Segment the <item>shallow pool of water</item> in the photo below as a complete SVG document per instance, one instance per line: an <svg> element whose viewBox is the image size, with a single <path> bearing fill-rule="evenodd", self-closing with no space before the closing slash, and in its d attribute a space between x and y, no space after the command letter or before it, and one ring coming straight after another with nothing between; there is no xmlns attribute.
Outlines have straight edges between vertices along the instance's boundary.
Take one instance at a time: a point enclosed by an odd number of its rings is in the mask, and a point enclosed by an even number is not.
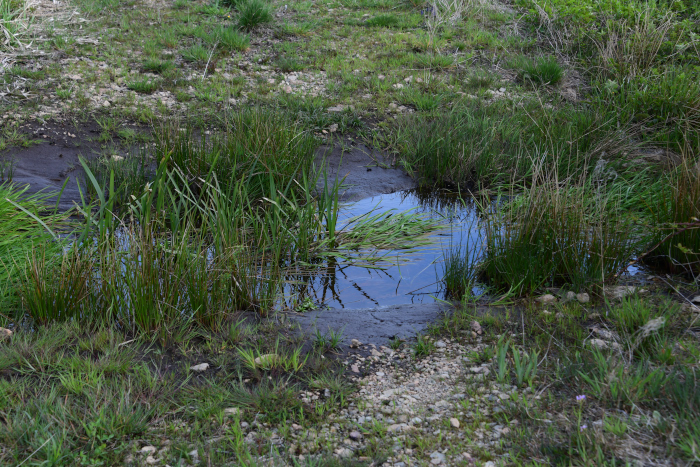
<svg viewBox="0 0 700 467"><path fill-rule="evenodd" d="M372 197L344 206L340 214L343 220L372 211L376 213L392 211L401 212L412 209L442 224L443 228L429 236L432 241L430 245L419 247L410 253L401 250L386 252L388 258L401 263L378 270L339 262L326 268L322 274L316 274L296 279L305 285L287 286L287 298L303 290L316 305L334 308L361 309L393 305L431 303L445 298L442 283L444 255L451 248L467 242L478 242L477 218L475 206L466 204L456 196L438 196L412 190Z"/></svg>

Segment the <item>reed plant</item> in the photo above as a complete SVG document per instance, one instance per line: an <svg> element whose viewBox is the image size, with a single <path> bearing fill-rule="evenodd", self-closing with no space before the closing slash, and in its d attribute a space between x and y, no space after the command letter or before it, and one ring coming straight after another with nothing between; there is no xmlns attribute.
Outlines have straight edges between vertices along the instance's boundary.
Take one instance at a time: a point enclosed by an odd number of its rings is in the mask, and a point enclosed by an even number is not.
<svg viewBox="0 0 700 467"><path fill-rule="evenodd" d="M635 151L635 143L630 137L634 132L634 127L619 121L619 127L602 112L594 109L575 110L569 107L549 108L539 102L525 101L521 107L513 107L513 103L498 101L486 106L477 102L469 102L456 105L449 111L435 116L416 114L397 119L392 136L386 141L388 148L398 152L405 168L420 177L421 185L457 187L463 190L495 187L517 183L532 183L532 158L542 161L543 167L556 171L565 178L582 170L592 170L596 159L603 153L608 160L618 160Z"/></svg>
<svg viewBox="0 0 700 467"><path fill-rule="evenodd" d="M681 273L697 275L700 271L700 171L694 159L690 157L685 157L681 165L665 177L665 181L659 193L648 205L653 224L657 229L655 235L651 241L648 253L643 259L647 264L675 273Z"/></svg>
<svg viewBox="0 0 700 467"><path fill-rule="evenodd" d="M507 200L488 206L484 223L485 249L482 276L495 287L511 289L519 293L531 293L544 286L563 285L582 290L595 284L600 284L618 272L630 259L639 245L631 222L620 208L622 194L615 185L609 186L603 185L584 174L573 180L561 180L557 173L545 170L535 164L532 185L518 194L511 192Z"/></svg>

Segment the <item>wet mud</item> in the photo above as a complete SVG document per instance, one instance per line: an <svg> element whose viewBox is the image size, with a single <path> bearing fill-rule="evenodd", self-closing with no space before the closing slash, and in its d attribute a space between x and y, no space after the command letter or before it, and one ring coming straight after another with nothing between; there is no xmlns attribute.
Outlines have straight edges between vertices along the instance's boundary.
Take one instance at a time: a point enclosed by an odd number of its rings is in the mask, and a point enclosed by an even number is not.
<svg viewBox="0 0 700 467"><path fill-rule="evenodd" d="M84 173L79 160L80 156L89 159L95 157L103 151L97 140L100 130L96 123L87 123L78 127L70 122L55 122L42 125L32 124L19 129L35 143L28 147L14 147L0 154L0 158L13 164L13 183L19 186L29 186L28 193L48 192L59 192L65 184L58 206L59 210L64 211L81 202L78 180L83 191L85 190ZM49 202L54 203L59 199L52 197Z"/></svg>
<svg viewBox="0 0 700 467"><path fill-rule="evenodd" d="M356 201L380 194L388 194L416 187L416 181L402 170L392 167L392 161L382 152L354 142L339 140L333 144L321 146L317 152L315 161L316 167L325 167L328 184L332 187L337 179L340 183L339 195L341 201ZM321 176L318 185L318 189L323 189L325 181Z"/></svg>
<svg viewBox="0 0 700 467"><path fill-rule="evenodd" d="M338 308L312 311L293 317L300 324L304 332L313 334L317 330L322 334L327 334L329 329L343 332L343 344L348 345L352 339L356 339L363 343L383 344L392 339L401 339L405 340L425 331L430 324L436 321L452 310L452 306L444 303L426 303L424 304L407 304L373 308L348 310Z"/></svg>

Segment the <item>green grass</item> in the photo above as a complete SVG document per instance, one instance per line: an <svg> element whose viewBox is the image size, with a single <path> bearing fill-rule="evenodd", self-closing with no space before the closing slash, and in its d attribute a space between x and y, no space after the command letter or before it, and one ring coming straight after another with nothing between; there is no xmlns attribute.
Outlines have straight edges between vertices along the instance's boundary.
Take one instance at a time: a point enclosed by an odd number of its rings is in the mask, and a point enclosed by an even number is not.
<svg viewBox="0 0 700 467"><path fill-rule="evenodd" d="M564 75L563 69L553 57L542 57L536 60L526 59L519 60L516 65L520 78L523 82L546 85L556 85L560 83Z"/></svg>
<svg viewBox="0 0 700 467"><path fill-rule="evenodd" d="M170 61L165 61L154 59L149 59L144 62L143 67L144 71L158 74L162 74L166 71L174 68L174 64Z"/></svg>
<svg viewBox="0 0 700 467"><path fill-rule="evenodd" d="M159 81L145 78L137 81L133 81L127 84L127 88L133 91L140 93L147 94L151 94L157 90L160 85Z"/></svg>
<svg viewBox="0 0 700 467"><path fill-rule="evenodd" d="M668 176L659 197L652 201L649 206L649 214L657 230L649 247L648 255L643 259L649 264L674 273L696 274L700 269L700 240L699 229L700 207L697 201L700 194L700 177L693 161L685 159L681 165Z"/></svg>
<svg viewBox="0 0 700 467"><path fill-rule="evenodd" d="M56 227L55 222L60 220L60 217L48 215L45 203L53 194L31 195L26 194L27 187L20 189L8 183L1 183L0 188L0 218L3 219L0 229L0 301L4 309L17 306L16 286L19 278L26 273L26 269L31 263L29 253L40 245L44 245L44 251L50 255L55 255L61 248L60 243L56 242L47 229L48 225ZM7 319L7 315L3 313L2 320Z"/></svg>
<svg viewBox="0 0 700 467"><path fill-rule="evenodd" d="M237 19L237 24L240 29L250 31L261 25L270 23L273 19L270 5L261 0L246 0L238 6L239 11Z"/></svg>
<svg viewBox="0 0 700 467"><path fill-rule="evenodd" d="M545 286L567 286L574 290L583 290L610 279L629 262L639 245L630 220L623 214L621 206L627 195L624 186L610 187L605 192L584 177L578 184L570 183L564 188L556 174L538 173L535 167L533 184L521 194L509 193L511 201L486 206L487 218L485 229L486 251L481 273L484 279L496 287L521 293L532 293Z"/></svg>
<svg viewBox="0 0 700 467"><path fill-rule="evenodd" d="M209 60L213 54L213 50L208 49L202 45L197 44L187 48L181 50L181 53L184 60L197 63L201 65L206 64Z"/></svg>
<svg viewBox="0 0 700 467"><path fill-rule="evenodd" d="M250 38L248 35L244 35L232 28L222 27L214 33L221 48L232 51L244 51L248 49L250 44Z"/></svg>

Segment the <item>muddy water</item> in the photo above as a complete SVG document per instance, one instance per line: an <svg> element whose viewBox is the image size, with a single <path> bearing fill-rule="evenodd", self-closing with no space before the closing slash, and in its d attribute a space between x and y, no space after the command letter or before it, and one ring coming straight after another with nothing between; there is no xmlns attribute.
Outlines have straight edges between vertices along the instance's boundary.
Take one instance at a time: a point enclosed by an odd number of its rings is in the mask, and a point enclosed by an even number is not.
<svg viewBox="0 0 700 467"><path fill-rule="evenodd" d="M340 262L327 268L320 274L299 278L303 285L291 285L287 293L307 293L318 307L352 310L401 305L433 303L445 298L441 279L444 271L444 255L451 249L468 242L478 248L478 219L475 208L455 196L451 197L414 190L409 190L390 194L373 196L344 206L340 215L345 219L370 212L378 213L411 211L429 218L443 227L429 236L431 245L419 247L411 252L400 250L382 252L387 260L396 264L374 269Z"/></svg>

